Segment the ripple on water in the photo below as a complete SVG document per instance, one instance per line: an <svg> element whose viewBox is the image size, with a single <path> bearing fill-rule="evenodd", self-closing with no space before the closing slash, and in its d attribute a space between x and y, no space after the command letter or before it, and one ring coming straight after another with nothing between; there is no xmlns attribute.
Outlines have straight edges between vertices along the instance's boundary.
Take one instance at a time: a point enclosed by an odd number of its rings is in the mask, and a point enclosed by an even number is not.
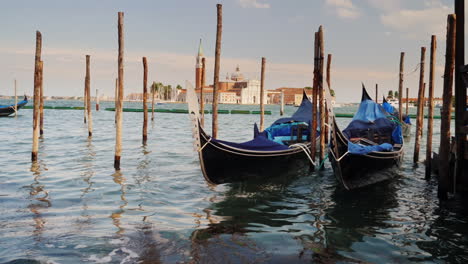
<svg viewBox="0 0 468 264"><path fill-rule="evenodd" d="M395 180L349 193L336 184L330 165L326 162L324 171L304 174L293 178L257 183L231 184L212 186L205 182L199 168L198 157L193 150L189 121L186 115L156 113L154 122L150 122L147 146L143 146L141 140L142 113L124 113L122 172L116 173L113 168L114 148L114 112L105 111L93 112L94 128L92 139L88 139L82 111L45 110L45 134L40 143L39 166L30 166L31 138L31 110L24 109L18 118L0 119L0 132L3 136L0 148L0 264L11 261L37 263L129 263L148 262L242 263L249 262L270 263L351 262L358 260L377 263L439 262L464 263L468 261L467 211L455 203L439 204L436 193L436 181L425 182L424 177L424 166L412 167L413 137L405 150L405 160ZM224 139L238 141L247 140L252 136L251 126L259 120L257 115L221 115L218 135ZM265 117L267 124L277 118L277 106L266 106L275 114ZM253 110L252 106L221 106L229 109L238 108ZM166 104L158 107L172 109L186 106ZM206 116L207 131L211 131L210 116ZM338 119L339 124L342 128L350 120ZM437 128L434 134L434 145L439 141ZM139 103L126 103L126 107L139 107ZM425 138L422 139L421 154L425 151ZM101 108L112 107L108 102L102 102ZM288 106L286 112L291 113L296 109ZM46 105L64 103L47 101ZM435 119L435 128L439 127L440 121ZM14 126L16 133L7 133ZM66 102L78 106L80 102Z"/></svg>

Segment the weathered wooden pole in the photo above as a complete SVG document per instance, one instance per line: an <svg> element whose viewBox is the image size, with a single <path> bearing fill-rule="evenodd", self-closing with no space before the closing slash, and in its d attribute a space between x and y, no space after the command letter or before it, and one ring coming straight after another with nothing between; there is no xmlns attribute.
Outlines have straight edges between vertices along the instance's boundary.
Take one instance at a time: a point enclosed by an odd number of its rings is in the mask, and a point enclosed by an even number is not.
<svg viewBox="0 0 468 264"><path fill-rule="evenodd" d="M33 162L37 162L38 151L39 147L38 143L39 141L39 124L40 90L40 84L41 60L42 38L40 31L36 31L36 43L35 60L34 83L34 97L33 120L33 140L32 153L31 157Z"/></svg>
<svg viewBox="0 0 468 264"><path fill-rule="evenodd" d="M86 125L87 121L87 98L88 94L87 96L86 84L86 80L85 78L84 87L84 91L83 104L84 108L82 109L84 109L83 114L84 112L84 122Z"/></svg>
<svg viewBox="0 0 468 264"><path fill-rule="evenodd" d="M119 95L118 96L119 92L118 94L119 89L118 82L118 78L116 78L115 81L115 91L114 104L115 124L117 124L117 115L118 107L117 107Z"/></svg>
<svg viewBox="0 0 468 264"><path fill-rule="evenodd" d="M438 198L442 200L446 200L449 189L450 165L449 163L450 149L450 125L451 117L452 99L453 73L454 75L455 59L456 25L456 16L453 14L448 15L446 43L446 55L443 88L443 105L441 111L441 125L440 138L439 161L439 171L438 194Z"/></svg>
<svg viewBox="0 0 468 264"><path fill-rule="evenodd" d="M314 44L314 72L312 92L312 129L310 130L311 150L311 156L313 161L317 160L316 159L316 147L317 141L316 143L317 120L317 99L318 95L319 61L319 33L315 31Z"/></svg>
<svg viewBox="0 0 468 264"><path fill-rule="evenodd" d="M17 116L17 111L18 113L17 106L17 101L18 103L17 96L17 81L15 78L14 83L14 87L15 103L15 119Z"/></svg>
<svg viewBox="0 0 468 264"><path fill-rule="evenodd" d="M430 62L429 82L428 113L428 125L427 132L426 149L425 176L426 180L429 180L431 175L432 159L432 139L433 133L434 99L434 77L435 73L436 53L436 36L432 35L431 39Z"/></svg>
<svg viewBox="0 0 468 264"><path fill-rule="evenodd" d="M331 95L331 81L330 72L331 68L332 54L328 54L327 59L326 78L327 85L330 93ZM327 104L332 103L327 101L326 100L325 114L325 123L329 125L329 121L328 108ZM329 130L328 125L325 125L325 143L328 144L328 138Z"/></svg>
<svg viewBox="0 0 468 264"><path fill-rule="evenodd" d="M419 160L420 141L422 136L423 119L424 113L424 77L425 57L426 48L421 46L421 51L420 72L419 86L418 95L417 120L416 121L416 130L415 145L414 150L413 163L417 163Z"/></svg>
<svg viewBox="0 0 468 264"><path fill-rule="evenodd" d="M280 115L283 116L284 114L284 91L281 91L280 100Z"/></svg>
<svg viewBox="0 0 468 264"><path fill-rule="evenodd" d="M319 98L320 123L320 151L319 155L320 159L320 165L324 161L326 152L325 135L325 107L324 92L325 92L323 83L324 79L324 45L323 28L321 25L319 28L319 76L318 80Z"/></svg>
<svg viewBox="0 0 468 264"><path fill-rule="evenodd" d="M85 84L86 96L87 94L86 103L86 107L85 111L87 112L88 132L88 136L91 137L92 135L93 126L92 117L92 112L91 107L92 109L91 99L90 80L90 55L86 55L86 69Z"/></svg>
<svg viewBox="0 0 468 264"><path fill-rule="evenodd" d="M96 111L99 111L99 89L96 89Z"/></svg>
<svg viewBox="0 0 468 264"><path fill-rule="evenodd" d="M455 176L459 183L468 184L468 177L466 167L467 165L465 160L466 147L466 128L468 124L467 108L467 104L466 100L467 96L467 89L462 78L461 67L465 66L465 38L464 40L465 32L465 7L464 0L455 0L456 28L455 76L455 131L456 155ZM464 128L465 132L462 132Z"/></svg>
<svg viewBox="0 0 468 264"><path fill-rule="evenodd" d="M151 91L152 103L151 114L152 112L151 121L154 121L154 109L155 93L156 84L154 81L151 87Z"/></svg>
<svg viewBox="0 0 468 264"><path fill-rule="evenodd" d="M409 109L409 88L406 88L406 115L408 115L409 111L408 113Z"/></svg>
<svg viewBox="0 0 468 264"><path fill-rule="evenodd" d="M40 63L41 65L40 69L41 69L39 77L40 79L40 115L39 113L40 119L40 136L44 135L43 134L44 114L44 109L43 111L44 106L43 89L43 62L41 59Z"/></svg>
<svg viewBox="0 0 468 264"><path fill-rule="evenodd" d="M124 26L124 12L118 12L118 95L116 111L116 121L117 119L116 128L116 141L115 150L114 167L116 170L120 170L120 166L122 146L121 147L122 139L122 114L123 102L124 86L123 88L124 80L124 38L123 34Z"/></svg>
<svg viewBox="0 0 468 264"><path fill-rule="evenodd" d="M378 103L378 84L376 84L375 89L375 102Z"/></svg>
<svg viewBox="0 0 468 264"><path fill-rule="evenodd" d="M399 115L399 120L401 121L403 120L402 113L403 106L402 103L403 86L404 70L404 59L405 53L403 52L401 52L400 57L400 63L399 82L398 96L399 108L398 107Z"/></svg>
<svg viewBox="0 0 468 264"><path fill-rule="evenodd" d="M148 121L147 96L147 77L148 73L147 64L147 60L144 56L142 60L143 64L143 68L144 72L143 77L143 136L142 134L143 139L142 141L144 145L146 145L147 139L147 125Z"/></svg>
<svg viewBox="0 0 468 264"><path fill-rule="evenodd" d="M206 78L205 71L205 59L203 56L202 61L202 74L201 78L200 97L200 108L201 114L200 112L201 118L201 126L204 127L204 94L205 78Z"/></svg>
<svg viewBox="0 0 468 264"><path fill-rule="evenodd" d="M261 64L261 73L260 92L260 132L263 132L264 128L264 87L265 69L265 63L266 61L264 57L262 57Z"/></svg>
<svg viewBox="0 0 468 264"><path fill-rule="evenodd" d="M219 79L220 62L221 50L222 26L222 5L217 3L217 25L216 44L215 53L214 80L213 97L212 112L213 110L212 117L212 137L215 138L217 137L218 127L218 101Z"/></svg>

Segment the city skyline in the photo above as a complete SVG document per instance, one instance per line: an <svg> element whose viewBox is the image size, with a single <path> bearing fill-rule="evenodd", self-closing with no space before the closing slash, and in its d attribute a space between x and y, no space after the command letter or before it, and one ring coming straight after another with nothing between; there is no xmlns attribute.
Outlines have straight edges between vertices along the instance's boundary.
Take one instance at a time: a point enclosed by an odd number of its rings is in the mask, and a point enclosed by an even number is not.
<svg viewBox="0 0 468 264"><path fill-rule="evenodd" d="M331 73L332 87L337 93L337 102L357 102L359 98L360 84L364 82L373 96L375 83L379 83L379 95L387 94L388 90L397 90L400 52L405 51L405 88L410 86L410 97L416 97L419 74L418 67L421 45L429 48L431 34L437 35L438 44L436 70L435 96L441 97L443 68L445 60L445 31L447 14L453 13L453 2L443 0L401 1L367 0L363 1L339 0L296 1L292 4L277 0L183 1L140 1L136 4L125 1L72 1L29 1L4 3L0 18L2 32L0 51L0 94L9 95L13 94L14 78L18 80L18 93L32 94L33 82L35 31L40 30L43 36L44 96L82 96L84 86L85 54L91 55L91 89L99 89L102 94L113 97L117 66L117 11L125 12L125 94L142 92L142 56L148 57L149 83L153 81L184 86L185 79L193 83L199 41L202 37L207 67L207 84L213 83L213 70L216 21L216 3L223 3L223 32L220 80L239 65L244 75L252 80L259 77L261 57L266 57L266 89L312 86L313 70L313 33L323 24L325 33L325 53L333 54ZM426 82L429 74L429 53L426 51Z"/></svg>

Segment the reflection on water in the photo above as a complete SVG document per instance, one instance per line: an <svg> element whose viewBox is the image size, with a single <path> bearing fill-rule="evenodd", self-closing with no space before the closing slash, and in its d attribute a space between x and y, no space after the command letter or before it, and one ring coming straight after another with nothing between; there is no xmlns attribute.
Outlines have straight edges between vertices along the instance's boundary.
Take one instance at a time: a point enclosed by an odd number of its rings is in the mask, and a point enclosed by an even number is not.
<svg viewBox="0 0 468 264"><path fill-rule="evenodd" d="M49 199L49 194L44 185L40 183L41 171L45 169L45 165L44 165L41 160L32 164L30 169L34 176L33 183L29 187L29 197L30 203L28 206L28 208L32 214L33 219L34 223L34 228L32 234L33 238L37 243L41 243L41 236L46 224L46 220L42 216L43 213L47 212L47 208L51 207L52 205Z"/></svg>
<svg viewBox="0 0 468 264"><path fill-rule="evenodd" d="M95 125L92 138L87 138L87 127L82 123L82 111L62 111L45 109L45 133L40 142L39 162L30 166L31 140L31 110L23 109L17 118L0 119L0 132L3 136L0 155L0 263L18 260L65 263L312 263L359 262L384 263L433 262L468 263L468 248L467 212L457 201L441 204L437 200L435 180L424 181L424 166L412 167L413 138L406 139L405 159L396 179L348 193L337 185L328 162L324 171L298 175L293 178L215 186L206 183L200 171L198 159L192 148L191 133L188 117L184 115L157 113L149 129L147 145L141 145L142 113L124 113L122 170L116 173L113 167L114 145L115 141L114 112L100 111L93 115ZM221 115L219 121L219 134L222 139L241 141L251 138L251 126L259 120L257 115ZM265 116L265 123L274 122L278 115ZM163 105L158 107L182 109L185 105ZM340 127L344 127L350 119L338 119ZM276 106L267 106L267 110L278 113ZM440 137L435 128L434 145ZM138 103L130 103L125 107L137 107ZM296 109L288 106L285 110L290 113ZM13 126L17 133L8 133ZM426 150L422 141L421 154ZM439 127L439 120L435 120L435 127ZM253 106L241 106L251 110ZM210 124L208 115L206 124Z"/></svg>
<svg viewBox="0 0 468 264"><path fill-rule="evenodd" d="M120 205L118 210L112 213L110 217L112 218L113 223L116 227L118 230L115 234L121 235L123 234L125 230L121 225L121 220L122 214L126 211L124 210L125 206L127 206L128 202L125 197L125 191L126 187L125 183L126 179L125 178L120 171L116 171L112 176L113 177L113 181L120 186L120 195L121 205Z"/></svg>

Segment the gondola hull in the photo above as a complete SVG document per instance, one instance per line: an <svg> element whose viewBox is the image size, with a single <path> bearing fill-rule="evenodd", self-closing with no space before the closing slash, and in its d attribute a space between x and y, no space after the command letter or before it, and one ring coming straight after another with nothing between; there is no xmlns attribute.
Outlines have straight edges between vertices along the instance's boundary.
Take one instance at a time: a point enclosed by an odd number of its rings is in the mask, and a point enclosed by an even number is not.
<svg viewBox="0 0 468 264"><path fill-rule="evenodd" d="M267 179L277 177L293 177L304 171L309 170L312 166L304 149L296 147L280 151L252 151L231 147L221 143L209 140L212 139L200 128L200 139L201 147L199 151L200 161L203 174L206 180L211 183L217 184L237 182L249 180ZM303 144L304 148L308 148L311 144Z"/></svg>
<svg viewBox="0 0 468 264"><path fill-rule="evenodd" d="M7 106L0 106L0 117L10 116L11 115L15 113L15 107L14 105L11 105ZM19 102L17 105L17 110L21 109L21 108L28 103L26 96L23 101Z"/></svg>
<svg viewBox="0 0 468 264"><path fill-rule="evenodd" d="M372 152L365 155L358 155L347 153L348 147L347 139L346 138L339 129L335 121L334 123L333 121L331 131L330 152L329 159L332 165L337 180L348 190L359 188L387 180L395 177L397 174L394 168L397 168L401 163L403 156L403 150L402 146L395 146L395 151L385 152Z"/></svg>

